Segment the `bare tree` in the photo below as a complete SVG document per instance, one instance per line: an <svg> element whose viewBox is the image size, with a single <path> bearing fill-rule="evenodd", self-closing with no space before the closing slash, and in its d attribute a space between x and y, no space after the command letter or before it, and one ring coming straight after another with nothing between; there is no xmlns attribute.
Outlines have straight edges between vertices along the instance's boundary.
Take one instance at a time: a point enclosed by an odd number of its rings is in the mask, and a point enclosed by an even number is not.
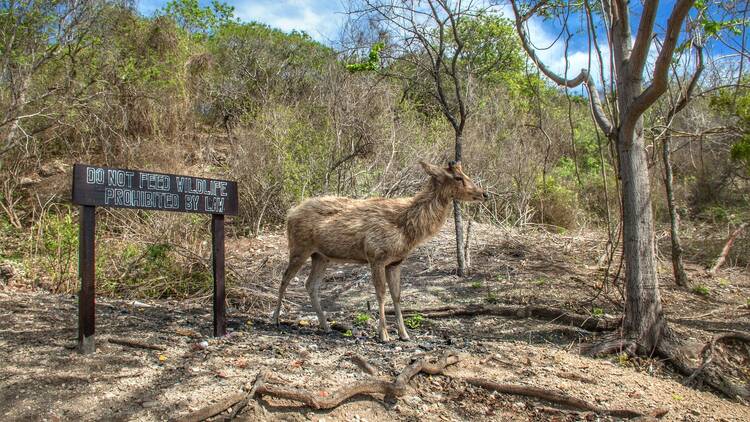
<svg viewBox="0 0 750 422"><path fill-rule="evenodd" d="M485 62L480 66L474 66L466 47L462 25L469 19L475 18L482 12L478 2L471 1L429 0L362 0L351 9L350 14L356 20L367 21L368 25L372 26L385 46L381 55L386 64L380 71L383 75L404 81L407 91L417 89L430 95L452 127L455 141L454 159L461 162L465 128L470 115L472 84L472 78L476 78L480 73L492 71L502 67L509 56L501 53L495 55L496 61L489 66ZM456 237L457 274L462 277L465 272L465 259L461 208L459 202L453 202ZM501 48L513 43L513 39L506 43L496 39L495 47Z"/></svg>
<svg viewBox="0 0 750 422"><path fill-rule="evenodd" d="M0 24L0 51L2 55L0 62L0 105L0 130L2 142L0 146L0 158L19 144L19 140L35 134L23 128L23 121L39 117L48 117L49 110L41 105L46 98L58 94L67 87L61 86L54 86L39 92L30 92L33 77L42 73L45 67L56 60L66 56L72 59L86 45L88 32L95 21L95 17L105 3L101 1L85 0L47 0L41 1L19 0L1 0L2 17Z"/></svg>
<svg viewBox="0 0 750 422"><path fill-rule="evenodd" d="M529 57L545 75L558 85L571 88L582 85L586 87L593 115L599 127L616 146L619 163L623 212L623 249L625 262L626 292L625 316L623 322L623 337L600 347L598 351L621 349L648 354L653 353L668 332L661 305L654 242L654 231L647 157L643 133L643 115L667 90L670 65L687 16L695 0L677 0L671 8L666 27L662 34L655 34L655 23L659 2L655 1L643 3L635 37L631 35L631 7L637 7L621 0L602 0L600 13L593 13L587 0L582 12L595 33L594 20L605 30L613 68L612 81L615 89L605 95L615 98L615 104L607 104L610 114L604 109L595 80L588 69L582 69L575 78L566 78L557 74L541 61L531 44L525 25L532 16L543 10L554 11L551 3L545 0L523 4L516 0L511 0L518 34ZM644 87L646 64L654 36L662 37L662 45L654 64L648 84ZM604 50L596 44L597 52Z"/></svg>

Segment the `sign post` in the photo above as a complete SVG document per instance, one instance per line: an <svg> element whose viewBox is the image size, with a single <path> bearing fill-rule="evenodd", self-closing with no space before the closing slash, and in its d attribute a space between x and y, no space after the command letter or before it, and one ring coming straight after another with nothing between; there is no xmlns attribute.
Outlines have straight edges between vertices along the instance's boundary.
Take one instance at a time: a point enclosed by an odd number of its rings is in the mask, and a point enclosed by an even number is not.
<svg viewBox="0 0 750 422"><path fill-rule="evenodd" d="M95 352L95 212L96 206L211 214L212 254L214 287L213 304L214 317L213 324L213 334L218 337L226 334L224 270L225 249L224 215L237 215L238 209L237 183L231 181L158 173L136 170L119 169L75 164L73 172L72 202L81 206L79 234L79 277L81 281L81 289L79 293L79 322L78 349L83 354Z"/></svg>

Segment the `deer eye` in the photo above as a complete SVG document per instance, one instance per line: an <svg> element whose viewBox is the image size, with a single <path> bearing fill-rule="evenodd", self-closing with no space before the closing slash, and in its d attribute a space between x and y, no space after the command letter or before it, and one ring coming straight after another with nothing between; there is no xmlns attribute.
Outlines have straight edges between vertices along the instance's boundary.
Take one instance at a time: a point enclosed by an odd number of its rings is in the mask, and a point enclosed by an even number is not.
<svg viewBox="0 0 750 422"><path fill-rule="evenodd" d="M463 181L463 178L460 176L454 176L454 180L459 181Z"/></svg>

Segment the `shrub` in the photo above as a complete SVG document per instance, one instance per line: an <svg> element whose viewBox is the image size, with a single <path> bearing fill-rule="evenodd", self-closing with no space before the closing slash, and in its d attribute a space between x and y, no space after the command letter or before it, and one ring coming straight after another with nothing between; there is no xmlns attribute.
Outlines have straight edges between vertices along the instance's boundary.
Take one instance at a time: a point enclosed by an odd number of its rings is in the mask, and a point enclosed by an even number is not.
<svg viewBox="0 0 750 422"><path fill-rule="evenodd" d="M354 321L355 325L362 326L366 325L370 320L370 315L362 313L360 313L355 316Z"/></svg>
<svg viewBox="0 0 750 422"><path fill-rule="evenodd" d="M424 320L424 317L420 314L416 314L412 316L405 319L404 322L406 326L412 329L416 329L420 328Z"/></svg>
<svg viewBox="0 0 750 422"><path fill-rule="evenodd" d="M693 293L704 296L708 296L710 292L708 288L709 287L707 287L703 285L697 285L692 288Z"/></svg>

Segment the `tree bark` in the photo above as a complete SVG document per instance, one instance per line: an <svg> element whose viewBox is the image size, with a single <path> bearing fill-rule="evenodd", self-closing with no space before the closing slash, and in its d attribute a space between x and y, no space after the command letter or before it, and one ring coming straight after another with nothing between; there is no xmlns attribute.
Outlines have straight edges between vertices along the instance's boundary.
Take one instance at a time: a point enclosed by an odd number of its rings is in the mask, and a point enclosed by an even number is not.
<svg viewBox="0 0 750 422"><path fill-rule="evenodd" d="M463 237L463 225L461 207L460 202L456 200L453 201L456 241L457 265L457 274L459 277L463 277L466 270ZM462 135L460 132L461 129L457 129L455 140L455 161L460 162L462 157Z"/></svg>
<svg viewBox="0 0 750 422"><path fill-rule="evenodd" d="M651 206L649 177L645 147L640 122L635 129L618 131L617 145L620 158L620 167L623 208L623 252L625 259L626 293L625 314L623 325L625 337L635 341L641 354L651 355L658 344L666 324L662 310L658 282L654 243L653 215Z"/></svg>
<svg viewBox="0 0 750 422"><path fill-rule="evenodd" d="M672 250L671 255L675 282L678 286L687 287L687 278L682 259L683 252L679 232L679 216L677 213L673 189L673 173L671 161L671 134L667 133L664 140L663 147L663 159L665 171L665 187L670 218L670 230Z"/></svg>

